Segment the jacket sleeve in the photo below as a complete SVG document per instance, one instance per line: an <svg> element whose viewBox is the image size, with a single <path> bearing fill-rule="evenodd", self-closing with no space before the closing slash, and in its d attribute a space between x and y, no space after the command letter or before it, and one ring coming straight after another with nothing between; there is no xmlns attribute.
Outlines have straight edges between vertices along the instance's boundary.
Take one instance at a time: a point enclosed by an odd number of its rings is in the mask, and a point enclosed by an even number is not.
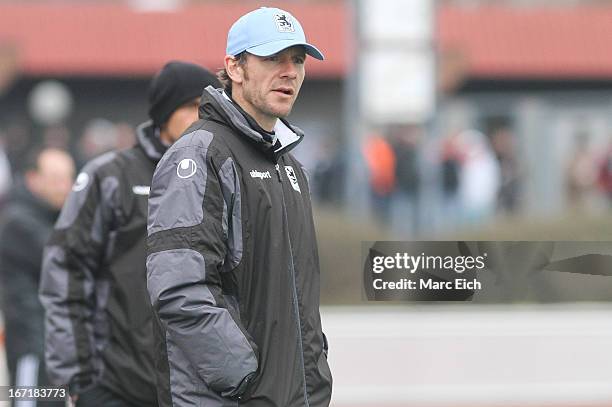
<svg viewBox="0 0 612 407"><path fill-rule="evenodd" d="M172 358L172 347L178 348L190 361L199 377L209 388L225 397L240 397L258 368L257 348L241 322L238 310L226 302L222 290L221 275L242 251L241 244L240 218L236 206L239 201L237 190L239 182L231 158L218 168L213 162L211 156L219 156L209 149L210 133L199 130L183 137L169 149L158 165L153 178L149 200L147 277L148 289L153 307L166 332L167 357Z"/></svg>
<svg viewBox="0 0 612 407"><path fill-rule="evenodd" d="M95 382L98 362L94 339L94 321L97 316L96 309L95 289L98 269L103 259L113 214L110 202L114 200L117 193L117 179L112 177L101 179L98 173L100 165L111 159L112 155L106 154L89 163L78 176L72 191L63 207L50 239L44 250L39 295L45 310L45 359L47 371L50 379L55 385L69 385L71 393L79 393L81 389Z"/></svg>
<svg viewBox="0 0 612 407"><path fill-rule="evenodd" d="M0 256L3 268L7 275L13 276L17 274L25 274L37 285L40 273L41 256L47 235L42 231L38 230L38 224L27 217L30 214L10 212L7 210L5 222L0 229Z"/></svg>
<svg viewBox="0 0 612 407"><path fill-rule="evenodd" d="M0 275L0 295L3 301L5 322L9 323L13 331L13 336L20 336L20 342L19 346L22 352L39 354L43 348L43 335L41 307L37 294L40 272L41 258L45 239L48 231L41 231L39 223L32 221L29 212L10 211L10 207L6 214L6 222L0 230Z"/></svg>

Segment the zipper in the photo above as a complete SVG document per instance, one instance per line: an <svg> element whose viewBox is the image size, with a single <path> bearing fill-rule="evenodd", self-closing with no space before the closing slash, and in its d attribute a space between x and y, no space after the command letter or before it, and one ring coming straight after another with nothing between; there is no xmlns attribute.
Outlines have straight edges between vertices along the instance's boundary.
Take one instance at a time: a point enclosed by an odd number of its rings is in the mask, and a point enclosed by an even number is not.
<svg viewBox="0 0 612 407"><path fill-rule="evenodd" d="M302 373L304 392L304 399L306 407L309 407L305 371L305 367L301 322L298 300L297 287L293 257L293 253L290 235L288 230L287 237L287 241L289 246L290 258L290 273L292 282L294 311L296 315L296 323L298 335L298 340L300 355L300 360ZM288 226L289 222L286 207L282 178L279 164L277 163L275 167L279 182L281 185L281 190L283 214Z"/></svg>
<svg viewBox="0 0 612 407"><path fill-rule="evenodd" d="M279 164L277 163L276 165L275 163L275 167L279 183L281 183L282 185L282 181L281 174ZM283 193L283 205L284 203L284 191Z"/></svg>

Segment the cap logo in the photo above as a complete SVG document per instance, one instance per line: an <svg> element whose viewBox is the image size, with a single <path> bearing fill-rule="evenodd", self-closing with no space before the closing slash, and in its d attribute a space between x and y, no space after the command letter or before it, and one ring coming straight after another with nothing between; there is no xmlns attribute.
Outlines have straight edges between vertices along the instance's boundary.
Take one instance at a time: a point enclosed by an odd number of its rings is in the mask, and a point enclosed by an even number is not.
<svg viewBox="0 0 612 407"><path fill-rule="evenodd" d="M275 21L279 32L295 32L294 26L292 20L291 22L291 17L286 14L279 13L274 15Z"/></svg>

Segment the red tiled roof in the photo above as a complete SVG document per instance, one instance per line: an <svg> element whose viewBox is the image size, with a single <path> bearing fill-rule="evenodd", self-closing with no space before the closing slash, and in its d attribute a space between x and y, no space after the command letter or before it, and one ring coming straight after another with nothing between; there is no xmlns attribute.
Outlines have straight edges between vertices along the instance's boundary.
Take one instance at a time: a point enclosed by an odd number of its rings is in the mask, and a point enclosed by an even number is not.
<svg viewBox="0 0 612 407"><path fill-rule="evenodd" d="M497 6L499 7L483 7L471 9L446 7L439 10L437 24L438 43L442 50L455 50L462 53L467 63L467 70L470 77L584 78L612 77L612 7L593 6L552 8L512 8Z"/></svg>
<svg viewBox="0 0 612 407"><path fill-rule="evenodd" d="M191 60L213 69L221 68L227 31L236 17L258 6L258 2L229 2L207 3L172 12L139 12L121 4L44 3L0 3L0 58L7 44L18 49L18 65L21 71L31 75L149 75L170 59ZM612 7L597 6L572 8L511 8L502 6L470 8L445 6L438 9L436 33L439 49L461 56L469 77L542 78L612 78ZM307 66L309 76L324 77L340 77L346 73L352 41L350 34L350 13L342 1L305 3L291 2L277 3L299 17L309 37L326 55L326 61L320 62L312 59Z"/></svg>
<svg viewBox="0 0 612 407"><path fill-rule="evenodd" d="M243 2L237 3L220 2L189 7L175 12L140 12L121 4L72 3L40 4L0 4L0 44L11 45L17 48L19 68L29 74L128 75L151 74L170 59L184 59L199 63L211 69L222 68L227 31L237 17L257 7L256 3ZM298 16L308 36L308 40L322 49L327 61L321 62L312 59L307 66L309 76L341 76L344 71L344 53L340 52L347 41L345 37L346 17L342 3L335 2L331 4L283 4L284 8Z"/></svg>

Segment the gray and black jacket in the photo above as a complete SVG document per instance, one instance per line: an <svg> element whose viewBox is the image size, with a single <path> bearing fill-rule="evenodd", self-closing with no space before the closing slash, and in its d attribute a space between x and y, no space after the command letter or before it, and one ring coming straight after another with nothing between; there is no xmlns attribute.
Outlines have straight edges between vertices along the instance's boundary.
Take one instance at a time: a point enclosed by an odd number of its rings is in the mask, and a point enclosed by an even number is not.
<svg viewBox="0 0 612 407"><path fill-rule="evenodd" d="M64 206L45 250L39 296L46 310L46 362L50 379L57 385L69 384L73 393L80 393L96 385L101 385L134 405L151 406L156 404L152 329L152 312L146 288L145 248L148 195L153 172L165 149L150 123L145 123L137 129L137 145L130 149L105 154L89 162L78 176L72 192Z"/></svg>
<svg viewBox="0 0 612 407"><path fill-rule="evenodd" d="M277 142L273 143L270 135L255 129L252 123L224 93L209 86L201 98L200 117L167 152L159 163L153 178L149 202L147 275L149 292L156 315L159 360L157 365L160 406L180 406L321 407L330 405L332 379L327 360L327 345L322 331L319 310L319 264L308 182L301 165L289 152L303 137L301 131L280 120L275 130Z"/></svg>

